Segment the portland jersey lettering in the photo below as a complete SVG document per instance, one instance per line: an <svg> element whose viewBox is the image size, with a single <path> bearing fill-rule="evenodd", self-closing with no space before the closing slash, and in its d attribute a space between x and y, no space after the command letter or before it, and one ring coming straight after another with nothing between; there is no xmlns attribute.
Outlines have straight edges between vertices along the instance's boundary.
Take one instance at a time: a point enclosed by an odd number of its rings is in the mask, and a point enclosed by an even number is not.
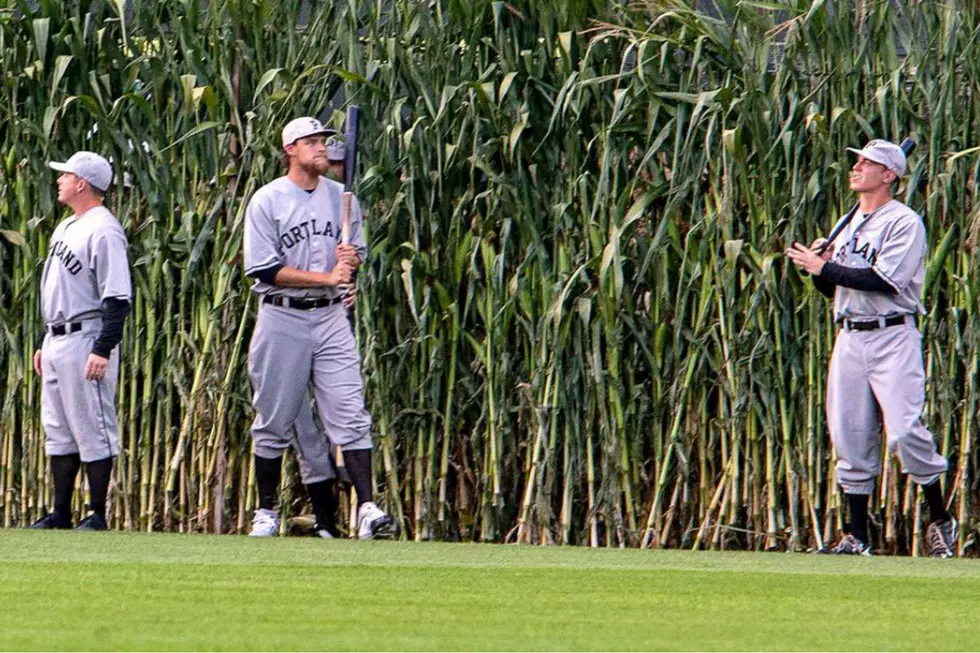
<svg viewBox="0 0 980 653"><path fill-rule="evenodd" d="M71 216L60 223L52 235L41 281L41 307L43 320L49 324L59 324L101 313L103 299L110 298L130 300L132 292L127 253L128 243L122 227L110 211L103 206L98 206L79 216Z"/></svg>
<svg viewBox="0 0 980 653"><path fill-rule="evenodd" d="M873 318L892 315L920 313L924 311L920 297L925 274L926 232L921 218L907 206L896 200L892 200L867 215L858 213L840 236L839 244L832 259L835 263L852 268L873 268L880 277L898 292L892 294L860 291L838 286L835 295L835 312L837 318Z"/></svg>
<svg viewBox="0 0 980 653"><path fill-rule="evenodd" d="M340 234L338 229L335 238L333 226L330 222L318 225L316 219L303 222L299 225L291 227L288 232L282 234L279 239L283 249L288 250L309 238L317 236L331 238L334 240L334 244L339 244L340 240Z"/></svg>
<svg viewBox="0 0 980 653"><path fill-rule="evenodd" d="M73 275L77 275L82 270L83 266L82 262L77 258L73 252L68 249L68 245L61 241L56 241L50 245L50 256L54 257L62 262L69 273Z"/></svg>
<svg viewBox="0 0 980 653"><path fill-rule="evenodd" d="M279 265L305 271L330 272L336 263L336 249L341 239L341 214L343 185L321 176L318 186L312 192L302 189L285 176L279 178L260 188L250 200L245 215L244 244L244 258L246 274L252 276L257 272ZM307 298L337 297L340 291L335 288L287 288L256 281L251 289L260 295L271 294ZM367 252L362 228L363 220L361 210L355 197L351 211L351 243L356 249L361 259L365 261Z"/></svg>

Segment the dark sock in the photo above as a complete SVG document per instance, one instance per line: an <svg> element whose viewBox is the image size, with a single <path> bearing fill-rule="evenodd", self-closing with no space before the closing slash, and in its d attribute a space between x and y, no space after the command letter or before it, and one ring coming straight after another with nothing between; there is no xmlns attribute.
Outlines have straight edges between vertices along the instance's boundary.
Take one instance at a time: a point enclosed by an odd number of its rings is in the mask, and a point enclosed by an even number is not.
<svg viewBox="0 0 980 653"><path fill-rule="evenodd" d="M101 460L86 463L86 469L88 480L91 500L90 505L90 509L104 519L106 516L106 504L109 484L111 476L113 461L112 456Z"/></svg>
<svg viewBox="0 0 980 653"><path fill-rule="evenodd" d="M850 533L864 544L869 544L868 529L868 511L869 495L859 494L847 494L850 516Z"/></svg>
<svg viewBox="0 0 980 653"><path fill-rule="evenodd" d="M255 467L255 473L259 496L259 509L274 510L279 489L281 474L282 457L271 458L264 458L256 455L254 459Z"/></svg>
<svg viewBox="0 0 980 653"><path fill-rule="evenodd" d="M373 500L372 479L371 449L360 449L358 450L344 450L343 455L345 464L356 492L359 505Z"/></svg>
<svg viewBox="0 0 980 653"><path fill-rule="evenodd" d="M71 521L72 513L71 505L75 482L80 466L80 458L78 454L50 456L50 460L55 496L54 509L64 520Z"/></svg>
<svg viewBox="0 0 980 653"><path fill-rule="evenodd" d="M332 535L339 535L336 526L336 516L338 505L338 500L334 491L335 479L330 479L315 483L307 484L306 487L312 503L318 526L325 529Z"/></svg>
<svg viewBox="0 0 980 653"><path fill-rule="evenodd" d="M946 509L939 481L938 479L931 484L921 486L924 494L929 506L931 519L933 521L944 521L952 519Z"/></svg>

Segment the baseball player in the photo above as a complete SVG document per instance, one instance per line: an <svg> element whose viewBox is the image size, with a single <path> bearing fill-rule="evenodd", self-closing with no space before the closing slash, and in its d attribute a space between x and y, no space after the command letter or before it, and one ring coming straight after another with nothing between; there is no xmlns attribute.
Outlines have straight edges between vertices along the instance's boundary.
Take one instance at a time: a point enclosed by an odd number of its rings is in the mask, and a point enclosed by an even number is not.
<svg viewBox="0 0 980 653"><path fill-rule="evenodd" d="M327 150L328 169L326 175L330 178L341 183L344 181L345 173L345 164L346 148L344 142L335 137L328 139ZM332 132L329 136L335 136L335 132Z"/></svg>
<svg viewBox="0 0 980 653"><path fill-rule="evenodd" d="M929 505L931 521L925 535L930 556L952 557L956 539L956 523L945 508L939 480L949 464L938 452L931 432L920 422L924 401L925 378L917 316L925 313L921 300L927 246L925 226L917 213L892 197L892 186L906 171L906 156L899 146L884 140L872 140L862 149L847 148L858 156L850 177L850 188L859 196L858 210L831 247L821 254L822 238L808 248L797 242L785 253L800 269L812 275L815 286L834 301L835 319L840 328L829 367L827 406L828 423L837 458L837 480L846 495L850 513L850 530L828 553L871 555L868 531L868 503L876 478L881 473L880 430L883 423L889 451L897 455L904 469L922 488Z"/></svg>
<svg viewBox="0 0 980 653"><path fill-rule="evenodd" d="M251 430L255 445L256 476L261 496L274 495L280 480L280 456L287 431L296 421L311 382L318 412L331 443L340 447L359 501L356 524L358 538L365 539L393 535L397 525L372 501L371 418L365 409L359 357L340 288L350 283L354 272L366 255L360 206L354 201L351 220L351 245L340 244L343 185L323 176L328 167L326 130L318 120L307 117L294 120L284 127L281 137L288 173L258 190L249 202L245 215L244 252L246 274L256 280L251 289L261 297L260 312L250 345L249 368L256 414ZM277 517L266 502L255 515L253 532ZM318 522L321 516L314 490L309 487ZM304 433L297 432L298 441L305 446Z"/></svg>
<svg viewBox="0 0 980 653"><path fill-rule="evenodd" d="M120 224L102 202L114 175L109 161L93 152L77 152L64 163L52 162L48 166L62 173L57 180L58 200L74 212L56 227L50 242L41 283L41 311L46 327L41 347L34 353L34 371L42 377L42 416L55 493L54 510L31 526L38 529L66 529L72 526L71 501L75 481L81 462L85 462L91 498L89 514L79 523L77 530L106 530L106 501L114 457L119 453L119 440L115 399L119 368L118 349L132 293L127 253L127 238Z"/></svg>

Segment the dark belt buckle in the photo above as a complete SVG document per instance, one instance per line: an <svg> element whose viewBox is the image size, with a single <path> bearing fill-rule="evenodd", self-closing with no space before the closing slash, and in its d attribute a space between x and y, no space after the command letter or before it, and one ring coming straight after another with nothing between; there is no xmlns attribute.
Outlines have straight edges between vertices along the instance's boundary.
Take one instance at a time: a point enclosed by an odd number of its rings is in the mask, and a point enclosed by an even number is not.
<svg viewBox="0 0 980 653"><path fill-rule="evenodd" d="M858 321L844 320L844 325L847 330L852 331L870 331L893 326L905 324L906 320L906 315L889 316L882 319L871 321Z"/></svg>
<svg viewBox="0 0 980 653"><path fill-rule="evenodd" d="M869 331L878 329L881 325L876 321L849 321L849 330L858 331Z"/></svg>
<svg viewBox="0 0 980 653"><path fill-rule="evenodd" d="M310 311L329 306L336 303L336 299L322 298L316 299L307 299L291 300L291 305L296 308L303 310Z"/></svg>
<svg viewBox="0 0 980 653"><path fill-rule="evenodd" d="M50 333L54 336L63 336L69 333L74 333L79 331L82 329L82 325L79 321L66 324L56 325L50 327Z"/></svg>
<svg viewBox="0 0 980 653"><path fill-rule="evenodd" d="M300 310L308 311L332 305L342 301L341 297L332 298L308 299L277 296L267 296L262 300L266 303L276 306Z"/></svg>

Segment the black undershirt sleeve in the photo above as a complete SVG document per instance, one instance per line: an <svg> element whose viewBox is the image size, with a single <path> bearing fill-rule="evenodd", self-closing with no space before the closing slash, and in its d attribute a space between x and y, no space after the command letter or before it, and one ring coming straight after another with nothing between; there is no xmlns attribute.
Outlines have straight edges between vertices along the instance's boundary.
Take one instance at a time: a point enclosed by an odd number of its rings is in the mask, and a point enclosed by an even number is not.
<svg viewBox="0 0 980 653"><path fill-rule="evenodd" d="M835 285L821 276L813 276L812 278L814 286L820 293L829 298L833 298L835 293Z"/></svg>
<svg viewBox="0 0 980 653"><path fill-rule="evenodd" d="M123 327L127 316L130 310L130 304L126 299L108 298L102 301L102 326L99 335L94 344L92 353L104 358L109 358L112 350L118 345L122 338Z"/></svg>
<svg viewBox="0 0 980 653"><path fill-rule="evenodd" d="M821 285L840 286L856 290L868 292L877 292L892 295L897 294L897 290L887 282L872 268L854 268L828 262L823 267L819 276L814 279L817 288L826 294L825 290L821 289Z"/></svg>
<svg viewBox="0 0 980 653"><path fill-rule="evenodd" d="M275 264L275 265L259 270L253 272L249 275L268 285L275 285L275 278L277 274L284 266L281 264Z"/></svg>
<svg viewBox="0 0 980 653"><path fill-rule="evenodd" d="M265 284L270 285L275 285L275 278L278 272L285 266L281 264L275 264L270 267L258 270L248 274L248 276L252 277ZM310 196L317 188L305 189Z"/></svg>

